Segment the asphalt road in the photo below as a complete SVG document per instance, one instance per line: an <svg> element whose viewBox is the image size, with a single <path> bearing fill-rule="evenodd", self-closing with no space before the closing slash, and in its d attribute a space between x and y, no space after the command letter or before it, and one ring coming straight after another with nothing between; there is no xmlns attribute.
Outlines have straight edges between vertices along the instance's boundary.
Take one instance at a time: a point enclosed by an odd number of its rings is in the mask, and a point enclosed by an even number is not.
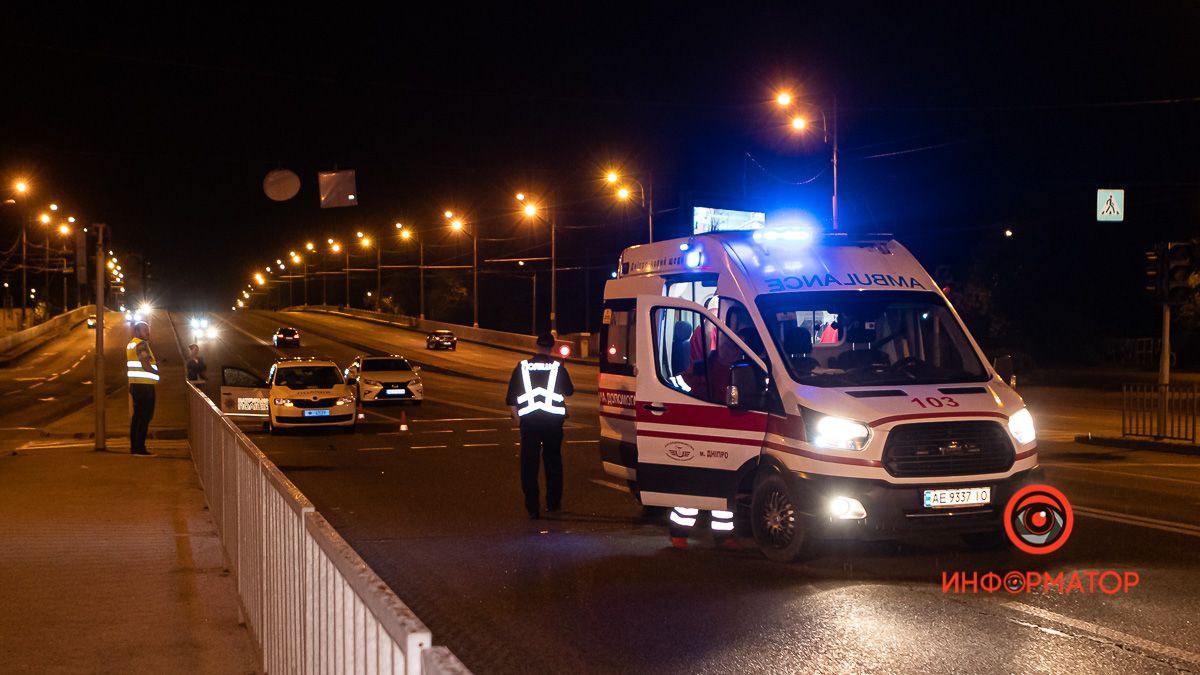
<svg viewBox="0 0 1200 675"><path fill-rule="evenodd" d="M1041 458L1050 482L1064 490L1077 511L1075 530L1067 545L1052 555L1034 556L1007 549L979 554L953 539L826 547L816 559L797 565L771 564L752 548L726 552L698 542L685 552L669 548L664 523L646 517L621 486L609 481L598 466L596 396L583 392L568 400L565 514L539 521L526 520L518 487L516 432L503 407L503 381L518 354L464 343L458 352L426 352L421 334L370 323L321 315L239 312L221 315L220 337L203 345L214 385L224 363L263 373L279 355L322 355L344 365L358 353L401 353L422 366L428 400L423 406L371 409L356 435L306 432L273 438L251 425L251 436L438 637L476 672L1022 672L1200 672L1200 585L1200 458L1173 454L1111 450L1073 443L1074 433L1110 431L1120 418L1119 397L1089 390L1033 388L1023 391L1039 423ZM944 593L942 574L965 571L1082 572L1112 569L1137 572L1141 584L1120 595L1040 593ZM300 328L303 347L280 352L268 340L280 324ZM595 369L571 365L574 381L594 391ZM412 431L399 432L402 417Z"/></svg>

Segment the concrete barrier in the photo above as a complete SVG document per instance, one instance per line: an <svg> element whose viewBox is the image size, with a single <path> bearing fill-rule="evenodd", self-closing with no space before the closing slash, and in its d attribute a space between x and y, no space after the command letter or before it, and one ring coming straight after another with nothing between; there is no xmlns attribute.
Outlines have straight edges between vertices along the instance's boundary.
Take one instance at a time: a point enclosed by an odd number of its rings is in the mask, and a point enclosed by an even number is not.
<svg viewBox="0 0 1200 675"><path fill-rule="evenodd" d="M536 351L536 336L479 328L444 322L433 321L405 315L391 314L353 308L310 305L287 307L281 311L307 311L328 313L368 320L423 332L431 332L435 330L451 330L460 340L525 353ZM596 348L591 333L577 334L562 334L558 336L557 345L569 345L572 353L568 360L594 364Z"/></svg>
<svg viewBox="0 0 1200 675"><path fill-rule="evenodd" d="M59 332L64 331L86 320L89 315L94 313L95 309L93 305L87 305L51 318L40 324L0 338L0 366L24 353L26 347L30 347L34 344Z"/></svg>

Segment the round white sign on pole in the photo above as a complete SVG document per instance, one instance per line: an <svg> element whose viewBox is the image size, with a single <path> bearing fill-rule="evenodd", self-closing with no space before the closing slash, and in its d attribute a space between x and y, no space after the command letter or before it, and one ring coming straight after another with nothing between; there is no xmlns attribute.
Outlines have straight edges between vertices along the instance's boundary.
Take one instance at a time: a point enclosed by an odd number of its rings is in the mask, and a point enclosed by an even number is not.
<svg viewBox="0 0 1200 675"><path fill-rule="evenodd" d="M286 201L294 197L300 189L300 178L293 172L286 169L277 169L268 173L263 180L263 191L271 200L279 202Z"/></svg>

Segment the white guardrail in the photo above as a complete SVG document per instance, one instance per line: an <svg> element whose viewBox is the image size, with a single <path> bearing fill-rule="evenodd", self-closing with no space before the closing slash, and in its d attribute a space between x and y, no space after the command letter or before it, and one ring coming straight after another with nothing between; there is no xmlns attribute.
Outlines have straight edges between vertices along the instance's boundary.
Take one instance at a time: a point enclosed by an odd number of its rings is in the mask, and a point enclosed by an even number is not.
<svg viewBox="0 0 1200 675"><path fill-rule="evenodd" d="M200 390L189 384L189 436L194 462L237 585L242 611L262 656L262 666L266 673L375 673L453 675L470 673L446 647L432 647L431 632L365 563L305 497L232 421L226 418Z"/></svg>

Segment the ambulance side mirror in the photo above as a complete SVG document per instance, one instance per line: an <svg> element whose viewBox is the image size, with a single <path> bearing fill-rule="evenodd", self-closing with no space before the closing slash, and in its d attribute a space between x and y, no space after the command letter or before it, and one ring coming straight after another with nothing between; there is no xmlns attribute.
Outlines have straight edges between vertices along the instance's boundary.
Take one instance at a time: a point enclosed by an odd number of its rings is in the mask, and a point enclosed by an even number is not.
<svg viewBox="0 0 1200 675"><path fill-rule="evenodd" d="M762 409L766 393L765 379L759 369L752 364L743 362L730 365L730 376L725 395L725 404L729 407L735 409Z"/></svg>
<svg viewBox="0 0 1200 675"><path fill-rule="evenodd" d="M994 358L993 367L997 375L1006 383L1013 385L1015 384L1014 378L1015 370L1013 359L1011 355L1001 355Z"/></svg>

